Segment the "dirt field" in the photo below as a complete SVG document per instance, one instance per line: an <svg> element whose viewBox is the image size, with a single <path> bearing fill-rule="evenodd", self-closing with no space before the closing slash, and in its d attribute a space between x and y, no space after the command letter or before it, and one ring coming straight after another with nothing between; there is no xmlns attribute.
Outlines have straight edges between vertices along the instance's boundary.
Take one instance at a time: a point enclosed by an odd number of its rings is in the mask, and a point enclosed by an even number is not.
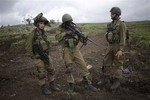
<svg viewBox="0 0 150 100"><path fill-rule="evenodd" d="M99 80L101 75L100 66L102 61L103 55L102 55L104 51L106 46L106 42L104 38L104 34L99 35L95 36L89 37L98 44L99 44L99 48L93 44L89 42L87 46L81 49L81 53L82 52L86 62L91 65L94 66L90 70L93 81L93 83L96 87L100 89L100 91L98 92L92 92L84 88L82 83L80 83L80 79L81 79L80 73L75 70L75 68L74 67L74 72L73 74L75 78L77 83L76 86L76 91L77 93L73 95L69 95L67 92L67 85L65 72L65 68L62 57L61 52L61 48L59 45L55 44L50 50L52 58L53 59L56 71L56 84L60 87L61 91L52 93L51 95L46 95L48 96L42 95L42 94L38 85L37 84L37 79L36 77L37 73L33 63L32 60L25 55L25 51L24 46L12 47L11 48L11 43L16 40L10 40L0 44L0 100L150 100L150 80L149 75L150 69L145 67L145 69L140 67L142 67L144 63L148 63L146 64L149 65L149 60L145 60L145 59L149 59L148 54L147 52L142 55L132 56L129 55L131 54L127 54L127 60L125 65L127 65L124 67L130 66L128 67L132 68L132 72L124 76L122 80L122 84L120 89L117 93L113 94L107 89L102 89L98 86L96 84ZM140 63L135 63L139 61L143 61ZM129 58L130 62L128 60Z"/></svg>

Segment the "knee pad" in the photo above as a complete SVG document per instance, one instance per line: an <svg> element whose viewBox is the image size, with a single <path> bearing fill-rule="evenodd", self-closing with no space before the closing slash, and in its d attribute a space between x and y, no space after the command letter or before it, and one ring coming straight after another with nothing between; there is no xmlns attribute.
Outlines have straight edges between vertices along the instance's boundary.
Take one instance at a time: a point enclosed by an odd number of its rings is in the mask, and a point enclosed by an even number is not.
<svg viewBox="0 0 150 100"><path fill-rule="evenodd" d="M66 67L66 72L65 73L67 74L71 74L72 72L72 64L67 64Z"/></svg>
<svg viewBox="0 0 150 100"><path fill-rule="evenodd" d="M48 68L47 71L47 75L54 75L55 74L55 70L50 68Z"/></svg>
<svg viewBox="0 0 150 100"><path fill-rule="evenodd" d="M46 78L46 74L45 71L38 71L38 79L41 80L45 78Z"/></svg>

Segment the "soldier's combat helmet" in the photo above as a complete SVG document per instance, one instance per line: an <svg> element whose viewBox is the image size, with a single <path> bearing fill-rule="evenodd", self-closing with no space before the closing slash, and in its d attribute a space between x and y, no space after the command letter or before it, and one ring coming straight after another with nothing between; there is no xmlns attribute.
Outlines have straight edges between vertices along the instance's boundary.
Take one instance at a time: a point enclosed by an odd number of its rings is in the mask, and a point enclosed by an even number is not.
<svg viewBox="0 0 150 100"><path fill-rule="evenodd" d="M112 13L114 13L118 15L119 17L121 14L121 9L118 7L112 7L110 11Z"/></svg>
<svg viewBox="0 0 150 100"><path fill-rule="evenodd" d="M62 21L63 23L68 21L72 21L73 20L71 15L69 14L64 14L62 17Z"/></svg>
<svg viewBox="0 0 150 100"><path fill-rule="evenodd" d="M44 22L46 24L44 25L49 25L49 21L44 17L43 18L43 13L39 13L34 19L34 24L36 27L39 22Z"/></svg>

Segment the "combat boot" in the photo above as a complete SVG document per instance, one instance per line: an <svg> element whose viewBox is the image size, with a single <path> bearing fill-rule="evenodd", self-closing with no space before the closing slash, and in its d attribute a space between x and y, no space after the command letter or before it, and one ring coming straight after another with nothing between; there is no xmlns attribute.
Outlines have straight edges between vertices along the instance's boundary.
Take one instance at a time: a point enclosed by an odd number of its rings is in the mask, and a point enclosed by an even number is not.
<svg viewBox="0 0 150 100"><path fill-rule="evenodd" d="M48 95L52 93L50 89L49 91L47 84L46 86L45 84L41 86L42 93L46 95Z"/></svg>
<svg viewBox="0 0 150 100"><path fill-rule="evenodd" d="M99 90L91 84L86 85L88 86L88 89L94 92L97 92Z"/></svg>
<svg viewBox="0 0 150 100"><path fill-rule="evenodd" d="M60 91L60 89L56 86L54 81L53 81L49 83L49 90L58 91Z"/></svg>
<svg viewBox="0 0 150 100"><path fill-rule="evenodd" d="M97 84L97 85L102 86L107 84L111 81L110 80L109 76L105 75L104 76L103 75L101 79Z"/></svg>
<svg viewBox="0 0 150 100"><path fill-rule="evenodd" d="M99 90L91 84L93 83L85 77L83 77L83 79L85 83L87 88L92 91L95 92L97 92Z"/></svg>
<svg viewBox="0 0 150 100"><path fill-rule="evenodd" d="M119 88L120 84L120 80L117 78L113 78L111 88L109 88L113 91L115 91Z"/></svg>
<svg viewBox="0 0 150 100"><path fill-rule="evenodd" d="M69 83L68 93L69 92L74 92L75 90L75 88L74 83Z"/></svg>

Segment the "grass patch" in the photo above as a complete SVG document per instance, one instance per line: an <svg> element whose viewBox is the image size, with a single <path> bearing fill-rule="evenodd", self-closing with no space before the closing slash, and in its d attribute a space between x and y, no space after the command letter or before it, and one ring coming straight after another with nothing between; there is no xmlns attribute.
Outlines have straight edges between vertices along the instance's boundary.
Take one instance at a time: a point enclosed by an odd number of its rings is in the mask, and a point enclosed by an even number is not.
<svg viewBox="0 0 150 100"><path fill-rule="evenodd" d="M106 28L106 24L104 23L88 23L84 24L77 24L82 32L86 35L96 35L102 33L104 33Z"/></svg>
<svg viewBox="0 0 150 100"><path fill-rule="evenodd" d="M149 49L150 47L150 22L136 22L134 23L127 23L127 26L130 32L131 36L135 37L134 38L133 40L134 40L136 46L137 46L144 49Z"/></svg>
<svg viewBox="0 0 150 100"><path fill-rule="evenodd" d="M11 47L15 47L19 46L24 45L26 41L25 42L25 38L24 40L18 40L11 44Z"/></svg>

